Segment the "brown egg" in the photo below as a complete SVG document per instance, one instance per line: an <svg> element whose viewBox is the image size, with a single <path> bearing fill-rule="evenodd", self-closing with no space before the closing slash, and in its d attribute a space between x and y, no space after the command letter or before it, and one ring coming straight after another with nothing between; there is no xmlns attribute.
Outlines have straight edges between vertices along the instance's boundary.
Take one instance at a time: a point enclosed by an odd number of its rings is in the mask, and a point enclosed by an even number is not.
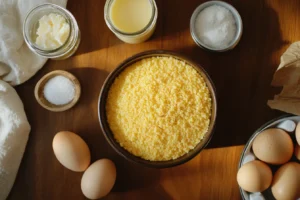
<svg viewBox="0 0 300 200"><path fill-rule="evenodd" d="M300 198L300 164L299 164L295 162L289 162L291 163L287 163L279 168L277 172L275 173L271 188L272 192L274 196L277 200L295 200L299 198Z"/></svg>
<svg viewBox="0 0 300 200"><path fill-rule="evenodd" d="M297 125L295 133L297 142L298 142L298 145L300 145L300 121Z"/></svg>
<svg viewBox="0 0 300 200"><path fill-rule="evenodd" d="M81 137L74 133L66 131L61 131L56 134L53 140L52 146L53 146L54 153L59 162L65 167L73 171L80 172L86 170L90 163L91 155L90 156L90 151L87 145L83 139Z"/></svg>
<svg viewBox="0 0 300 200"><path fill-rule="evenodd" d="M294 149L293 144L293 142L290 136L284 131L280 129L272 128L266 130L262 132L254 139L252 147L254 153L257 158L267 163L276 165L283 164L289 161L291 158L293 154Z"/></svg>
<svg viewBox="0 0 300 200"><path fill-rule="evenodd" d="M258 160L254 160L243 165L239 170L237 176L237 181L240 187L246 191L251 192L260 192L265 190L271 185L272 179L272 172L269 166L266 164Z"/></svg>
<svg viewBox="0 0 300 200"><path fill-rule="evenodd" d="M300 161L300 146L299 145L295 145L295 149L294 153L297 159Z"/></svg>
<svg viewBox="0 0 300 200"><path fill-rule="evenodd" d="M114 164L111 160L105 159L100 159L92 164L84 173L81 182L81 188L83 193L87 198L92 199L97 199L101 198L105 196L110 192L114 185L116 178L116 169Z"/></svg>

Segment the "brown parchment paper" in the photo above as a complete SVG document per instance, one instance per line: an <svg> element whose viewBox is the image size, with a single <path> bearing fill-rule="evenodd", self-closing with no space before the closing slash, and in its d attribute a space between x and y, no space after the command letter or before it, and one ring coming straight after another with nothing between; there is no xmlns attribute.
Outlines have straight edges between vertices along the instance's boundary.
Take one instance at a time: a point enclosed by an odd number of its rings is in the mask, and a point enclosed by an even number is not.
<svg viewBox="0 0 300 200"><path fill-rule="evenodd" d="M274 75L271 85L274 86L279 86L283 87L283 88L280 94L274 96L274 99L267 102L268 105L273 109L281 110L282 111L293 114L300 115L300 41L292 44L290 46L284 53L281 57L281 61L279 66L277 70Z"/></svg>

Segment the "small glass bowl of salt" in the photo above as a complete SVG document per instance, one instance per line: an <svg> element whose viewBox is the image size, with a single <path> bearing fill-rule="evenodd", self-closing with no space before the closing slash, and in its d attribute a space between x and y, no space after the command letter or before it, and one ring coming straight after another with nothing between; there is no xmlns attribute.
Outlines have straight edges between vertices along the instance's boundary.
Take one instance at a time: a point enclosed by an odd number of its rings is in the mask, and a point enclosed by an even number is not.
<svg viewBox="0 0 300 200"><path fill-rule="evenodd" d="M233 49L237 45L241 38L243 30L243 26L241 17L236 9L231 5L225 2L221 1L210 1L202 4L197 7L193 13L190 22L190 31L193 39L196 44L202 48L211 51L220 52L224 52Z"/></svg>
<svg viewBox="0 0 300 200"><path fill-rule="evenodd" d="M77 78L69 72L61 70L56 70L47 74L39 80L35 87L35 97L39 104L46 109L55 112L59 112L64 111L69 109L75 105L79 99L81 93L81 89L80 84Z"/></svg>

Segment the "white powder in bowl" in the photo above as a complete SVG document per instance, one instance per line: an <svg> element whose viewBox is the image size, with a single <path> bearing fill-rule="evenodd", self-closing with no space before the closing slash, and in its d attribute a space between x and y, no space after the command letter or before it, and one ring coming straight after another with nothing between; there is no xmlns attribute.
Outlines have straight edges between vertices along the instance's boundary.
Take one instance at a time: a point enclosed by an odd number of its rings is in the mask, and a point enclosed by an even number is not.
<svg viewBox="0 0 300 200"><path fill-rule="evenodd" d="M196 18L195 25L196 34L199 39L207 46L211 48L218 49L223 49L229 46L231 42L232 42L236 35L237 28L236 27L236 21L233 15L227 8L220 6L216 5L212 5L204 9L200 12Z"/></svg>
<svg viewBox="0 0 300 200"><path fill-rule="evenodd" d="M46 100L55 105L64 105L72 101L75 95L75 88L73 82L69 79L63 76L59 75L48 80L44 87L44 96L46 99Z"/></svg>

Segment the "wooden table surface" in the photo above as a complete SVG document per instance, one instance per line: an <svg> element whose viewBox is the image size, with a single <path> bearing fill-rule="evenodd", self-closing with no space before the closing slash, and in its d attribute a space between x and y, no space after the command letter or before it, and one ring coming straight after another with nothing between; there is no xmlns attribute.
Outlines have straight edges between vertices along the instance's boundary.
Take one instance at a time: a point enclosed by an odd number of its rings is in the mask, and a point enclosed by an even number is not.
<svg viewBox="0 0 300 200"><path fill-rule="evenodd" d="M126 44L117 39L107 27L103 19L104 0L69 0L67 8L74 14L80 27L82 35L81 45L75 55L65 61L49 61L31 80L16 88L24 103L25 109L32 129L25 153L14 186L8 199L39 199L48 200L85 199L81 192L80 183L82 173L75 173L64 168L56 159L52 150L52 139L56 132L63 130L68 130L79 134L88 144L91 150L92 161L102 158L110 158L117 164L117 180L112 192L105 199L234 199L240 199L236 177L238 161L244 145L254 130L269 120L284 113L272 110L266 105L267 100L280 90L270 87L271 78L279 63L280 56L290 44L300 39L300 1L296 0L283 1L279 0L236 0L228 1L240 12L244 25L244 32L240 43L234 50L224 53L213 53L207 52L197 47L190 36L189 27L189 21L194 9L204 1L200 0L156 0L159 11L159 16L156 30L152 38L145 43L133 45ZM98 122L97 109L99 91L106 77L121 61L137 53L152 49L166 49L184 54L200 64L206 69L216 85L218 97L218 106L217 127L214 137L207 148L192 160L180 166L161 170L145 168L135 164L130 163L122 158L108 145L103 136ZM78 104L71 110L59 113L49 112L38 105L33 94L35 84L42 76L51 71L58 69L67 70L74 74L82 84L82 95Z"/></svg>

